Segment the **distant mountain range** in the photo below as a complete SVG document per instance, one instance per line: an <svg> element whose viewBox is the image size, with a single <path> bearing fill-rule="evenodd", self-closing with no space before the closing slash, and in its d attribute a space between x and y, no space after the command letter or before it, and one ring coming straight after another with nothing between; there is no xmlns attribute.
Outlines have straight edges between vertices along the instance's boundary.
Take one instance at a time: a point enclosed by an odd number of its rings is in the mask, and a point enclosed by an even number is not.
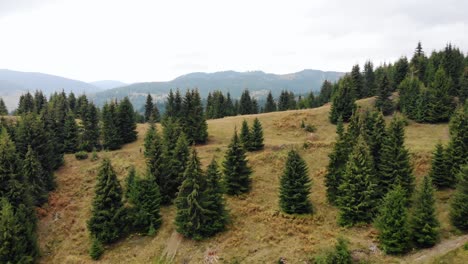
<svg viewBox="0 0 468 264"><path fill-rule="evenodd" d="M345 73L339 72L312 70L304 70L296 73L279 75L277 74L265 73L261 71L242 72L228 71L209 73L192 73L181 76L171 81L165 82L151 82L137 83L96 93L92 97L97 105L102 105L107 101L111 99L121 99L126 96L128 96L137 110L141 109L148 93L152 94L156 100L162 102L166 97L171 88L174 90L178 88L183 92L188 88L198 88L202 97L206 97L210 91L219 90L225 92L229 92L233 98L239 98L244 89L249 89L254 97L260 98L265 97L270 89L274 96L278 96L282 90L286 89L297 94L303 94L313 91L318 92L324 80L336 81Z"/></svg>
<svg viewBox="0 0 468 264"><path fill-rule="evenodd" d="M9 110L14 110L17 106L20 95L28 91L42 90L45 94L49 95L54 92L64 91L68 93L72 91L77 95L85 93L100 107L107 101L114 99L121 99L128 96L134 105L135 109L140 110L143 106L146 97L149 92L157 101L162 103L171 89L179 89L183 92L189 88L198 88L202 97L206 97L210 91L220 90L225 93L229 91L233 99L239 98L244 89L249 89L254 97L261 99L265 97L270 90L276 98L284 88L297 94L303 94L313 91L318 92L324 80L337 81L344 73L340 72L313 70L304 70L296 73L286 74L273 74L260 71L241 72L229 71L210 73L203 73L199 72L187 74L167 82L151 82L135 83L130 85L117 81L107 80L88 83L53 75L33 72L24 72L0 69L0 95L4 100Z"/></svg>

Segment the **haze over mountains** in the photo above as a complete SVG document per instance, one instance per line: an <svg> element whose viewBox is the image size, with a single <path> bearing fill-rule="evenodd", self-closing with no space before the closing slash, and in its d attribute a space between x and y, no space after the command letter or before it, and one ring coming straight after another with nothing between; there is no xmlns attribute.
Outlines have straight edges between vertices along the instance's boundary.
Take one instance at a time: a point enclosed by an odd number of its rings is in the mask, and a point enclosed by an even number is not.
<svg viewBox="0 0 468 264"><path fill-rule="evenodd" d="M313 91L319 91L321 84L325 80L335 81L345 73L340 72L313 70L304 70L299 72L287 74L273 74L260 71L243 72L227 71L208 73L199 72L186 74L167 82L148 82L136 83L128 85L122 82L111 80L98 81L89 83L48 74L7 70L0 70L0 95L5 101L10 111L16 108L20 95L28 91L33 92L38 89L42 90L46 95L63 90L68 93L72 91L76 94L87 93L99 107L111 99L121 99L128 95L136 110L142 107L147 94L151 93L157 101L162 102L170 90L179 88L183 91L188 88L198 88L202 97L206 97L210 91L219 90L231 93L232 98L238 98L244 89L249 89L254 97L262 98L271 90L275 98L284 88L297 94L303 94Z"/></svg>

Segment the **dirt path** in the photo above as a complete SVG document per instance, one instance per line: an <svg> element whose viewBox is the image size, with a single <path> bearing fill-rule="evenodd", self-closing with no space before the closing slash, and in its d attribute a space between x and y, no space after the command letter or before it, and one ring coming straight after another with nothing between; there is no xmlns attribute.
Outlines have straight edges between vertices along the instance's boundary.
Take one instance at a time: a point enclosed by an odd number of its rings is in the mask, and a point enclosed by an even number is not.
<svg viewBox="0 0 468 264"><path fill-rule="evenodd" d="M401 263L428 263L434 260L434 258L444 255L449 252L463 246L463 244L468 242L468 235L464 235L450 240L443 241L432 248L419 251L413 254L406 257Z"/></svg>
<svg viewBox="0 0 468 264"><path fill-rule="evenodd" d="M174 259L180 244L183 238L182 239L182 235L181 235L175 231L174 231L171 236L164 251L162 255L170 264Z"/></svg>

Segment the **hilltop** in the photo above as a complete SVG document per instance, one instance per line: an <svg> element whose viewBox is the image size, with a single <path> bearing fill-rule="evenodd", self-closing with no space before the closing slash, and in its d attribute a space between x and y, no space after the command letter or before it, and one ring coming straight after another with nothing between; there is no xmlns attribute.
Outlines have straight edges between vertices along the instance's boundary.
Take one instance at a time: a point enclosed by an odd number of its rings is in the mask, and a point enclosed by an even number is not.
<svg viewBox="0 0 468 264"><path fill-rule="evenodd" d="M324 178L328 157L335 140L335 126L328 122L329 104L319 108L223 118L208 121L209 140L206 145L197 146L202 163L206 167L214 155L218 161L222 160L235 127L239 128L244 118L250 122L257 116L262 122L265 134L265 150L248 154L250 164L254 169L252 192L240 197L228 197L227 203L232 219L227 231L207 240L199 242L184 239L176 233L173 223L175 212L174 206L162 208L163 224L155 237L131 236L111 246L101 259L101 263L154 263L164 255L176 263L187 261L191 263L201 263L208 252L215 252L220 259L220 263L274 263L283 256L291 263L303 263L306 259L331 247L339 235L350 239L350 248L356 258L382 263L397 262L431 262L447 253L447 249L438 251L428 259L415 254L402 257L387 256L375 249L377 233L372 227L340 228L335 221L339 210L327 203L325 196ZM65 155L65 165L56 172L57 190L51 193L48 205L40 211L39 238L42 255L41 263L93 263L88 255L89 239L86 223L90 216L90 209L99 161L77 161L73 155ZM309 165L309 175L313 182L311 199L316 213L311 216L298 217L284 215L278 211L278 186L287 153L291 148L297 149ZM448 124L421 124L410 122L405 129L406 145L410 151L417 185L429 170L431 154L437 141L445 143L449 140ZM140 174L144 173L143 139L148 125L138 125L138 140L117 151L97 153L101 159L106 156L110 158L122 182L129 167L134 164ZM458 244L466 242L467 236L458 238L448 220L448 209L451 190L436 192L437 212L441 225L442 242L457 238ZM453 263L464 263L468 258L466 251L453 251L443 258ZM314 133L304 132L300 127L301 120L316 126L318 130ZM357 102L364 107L373 105L373 97Z"/></svg>

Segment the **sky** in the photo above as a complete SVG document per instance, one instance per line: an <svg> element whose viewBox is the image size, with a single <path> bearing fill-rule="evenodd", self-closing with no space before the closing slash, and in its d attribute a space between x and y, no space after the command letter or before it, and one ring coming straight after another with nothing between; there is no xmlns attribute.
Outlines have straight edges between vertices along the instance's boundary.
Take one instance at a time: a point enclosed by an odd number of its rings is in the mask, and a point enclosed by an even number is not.
<svg viewBox="0 0 468 264"><path fill-rule="evenodd" d="M370 59L377 65L395 60L402 56L411 56L418 41L422 42L424 50L428 53L435 49L441 49L449 42L461 48L463 52L468 52L468 0L429 1L423 0L407 0L379 1L371 0L353 1L321 0L286 1L234 0L228 1L186 0L0 0L0 69L7 69L48 73L89 82L100 80L117 80L129 83L147 81L167 81L191 72L212 72L228 70L245 71L259 70L271 73L285 74L307 69L315 69L333 71L349 71L355 63L361 64Z"/></svg>

